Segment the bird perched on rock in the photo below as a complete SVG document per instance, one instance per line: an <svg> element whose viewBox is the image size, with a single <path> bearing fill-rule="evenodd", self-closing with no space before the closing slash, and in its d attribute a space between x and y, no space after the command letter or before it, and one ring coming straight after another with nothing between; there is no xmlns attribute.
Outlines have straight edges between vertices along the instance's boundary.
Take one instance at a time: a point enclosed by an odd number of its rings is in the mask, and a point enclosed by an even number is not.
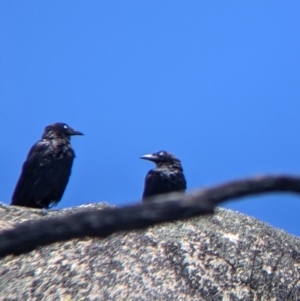
<svg viewBox="0 0 300 301"><path fill-rule="evenodd" d="M75 154L70 142L71 135L83 135L83 133L76 131L64 123L55 123L46 127L42 136L42 139L33 145L28 154L26 160L23 165L21 173L13 194L11 205L22 206L36 208L48 208L58 203L62 197L68 182L71 171L73 161Z"/></svg>
<svg viewBox="0 0 300 301"><path fill-rule="evenodd" d="M165 151L160 151L155 153L142 156L141 159L145 159L153 162L157 165L155 168L150 170L147 174L145 180L143 196L142 195L143 202L147 202L148 198L159 194L184 191L186 190L186 182L180 160L170 153Z"/></svg>

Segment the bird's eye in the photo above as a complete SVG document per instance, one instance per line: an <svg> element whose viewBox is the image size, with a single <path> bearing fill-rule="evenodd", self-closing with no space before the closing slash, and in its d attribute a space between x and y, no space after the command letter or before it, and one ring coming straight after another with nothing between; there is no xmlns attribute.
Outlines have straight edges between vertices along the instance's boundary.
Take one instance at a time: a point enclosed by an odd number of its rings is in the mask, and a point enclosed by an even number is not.
<svg viewBox="0 0 300 301"><path fill-rule="evenodd" d="M163 156L164 154L164 152L160 152L159 155L159 156Z"/></svg>
<svg viewBox="0 0 300 301"><path fill-rule="evenodd" d="M66 129L68 129L68 126L66 125L62 126Z"/></svg>

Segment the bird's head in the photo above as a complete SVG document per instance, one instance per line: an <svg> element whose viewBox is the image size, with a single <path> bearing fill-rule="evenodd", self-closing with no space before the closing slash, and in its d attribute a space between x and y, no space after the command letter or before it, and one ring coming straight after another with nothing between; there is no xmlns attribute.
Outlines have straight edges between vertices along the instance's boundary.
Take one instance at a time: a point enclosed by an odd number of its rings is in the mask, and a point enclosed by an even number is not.
<svg viewBox="0 0 300 301"><path fill-rule="evenodd" d="M153 162L157 165L169 163L180 163L180 160L177 158L172 154L166 151L159 151L151 154L147 154L140 157L142 159L148 160Z"/></svg>
<svg viewBox="0 0 300 301"><path fill-rule="evenodd" d="M83 135L83 133L75 130L66 124L64 123L53 123L55 124L48 125L45 129L42 137L43 139L46 138L50 139L55 138L65 138L70 139L70 136L77 135Z"/></svg>

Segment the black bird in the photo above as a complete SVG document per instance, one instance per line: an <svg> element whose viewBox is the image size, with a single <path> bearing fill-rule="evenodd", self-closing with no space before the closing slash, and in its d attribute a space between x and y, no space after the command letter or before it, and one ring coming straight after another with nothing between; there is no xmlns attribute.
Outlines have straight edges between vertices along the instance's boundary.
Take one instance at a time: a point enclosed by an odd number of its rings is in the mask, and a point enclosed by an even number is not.
<svg viewBox="0 0 300 301"><path fill-rule="evenodd" d="M186 189L186 182L180 160L170 153L164 151L160 151L155 153L145 155L139 158L149 160L155 163L156 167L148 172L145 179L144 190L142 198L143 202L147 201L149 197L165 193L185 191Z"/></svg>
<svg viewBox="0 0 300 301"><path fill-rule="evenodd" d="M83 135L82 133L73 129L64 123L55 123L46 127L42 136L42 139L33 145L28 154L26 160L23 165L21 173L13 194L11 205L15 205L20 206L36 208L48 208L58 203L61 199L68 182L71 171L73 161L75 154L70 142L70 136L75 135Z"/></svg>

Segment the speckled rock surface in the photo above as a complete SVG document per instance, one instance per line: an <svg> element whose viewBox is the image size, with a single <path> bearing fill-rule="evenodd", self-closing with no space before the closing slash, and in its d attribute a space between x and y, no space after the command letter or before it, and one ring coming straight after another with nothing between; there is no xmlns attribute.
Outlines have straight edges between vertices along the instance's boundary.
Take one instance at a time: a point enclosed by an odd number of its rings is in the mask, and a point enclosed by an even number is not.
<svg viewBox="0 0 300 301"><path fill-rule="evenodd" d="M215 301L228 300L252 300L300 300L300 239L273 228L252 218L232 211L220 209L213 215L200 218L194 218L187 221L165 224L141 231L115 234L106 239L89 238L54 244L17 257L9 256L1 260L0 271L0 300L94 300L211 300ZM96 204L50 212L45 215L39 210L0 206L0 229L13 227L14 223L82 210L88 208L100 208L107 205Z"/></svg>

